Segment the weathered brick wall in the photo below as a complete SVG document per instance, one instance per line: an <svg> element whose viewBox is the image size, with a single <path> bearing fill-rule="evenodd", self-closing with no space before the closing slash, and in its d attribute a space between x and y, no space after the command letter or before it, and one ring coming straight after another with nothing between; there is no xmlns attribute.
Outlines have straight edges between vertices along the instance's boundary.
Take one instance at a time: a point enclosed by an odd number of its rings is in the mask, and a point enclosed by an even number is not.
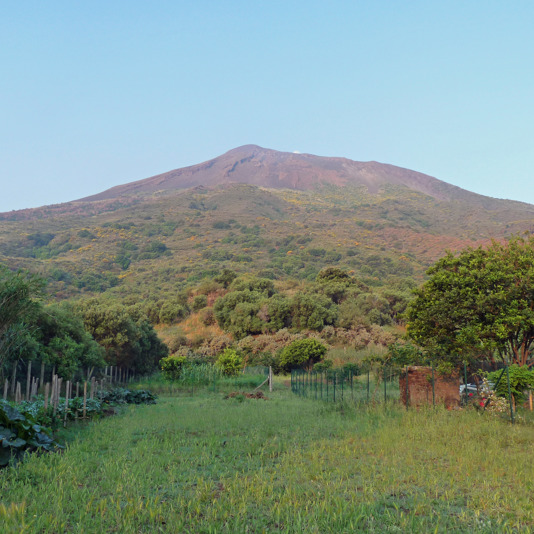
<svg viewBox="0 0 534 534"><path fill-rule="evenodd" d="M410 366L406 368L408 379L408 388L406 385L406 373L402 372L399 380L402 404L411 406L432 405L433 400L432 389L432 371L431 367ZM436 404L443 404L448 407L453 407L458 406L460 398L459 391L460 381L458 372L454 371L451 375L442 375L434 371L434 396Z"/></svg>

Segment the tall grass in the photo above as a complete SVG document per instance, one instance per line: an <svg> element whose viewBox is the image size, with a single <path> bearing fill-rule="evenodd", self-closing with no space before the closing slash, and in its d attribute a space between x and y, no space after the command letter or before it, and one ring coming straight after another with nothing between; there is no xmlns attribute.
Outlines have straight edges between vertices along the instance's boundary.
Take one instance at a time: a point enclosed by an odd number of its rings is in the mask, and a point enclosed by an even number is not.
<svg viewBox="0 0 534 534"><path fill-rule="evenodd" d="M88 424L62 455L33 456L17 467L0 472L0 523L3 532L256 532L377 532L475 532L479 533L530 532L534 529L534 505L531 498L534 469L532 458L533 427L510 424L471 411L419 410L408 411L392 406L356 410L345 404L323 403L300 398L279 390L268 400L224 400L221 394L202 393L192 397L163 398L156 406L132 407L122 416Z"/></svg>
<svg viewBox="0 0 534 534"><path fill-rule="evenodd" d="M189 395L205 393L207 391L213 392L226 391L235 388L244 388L246 389L255 388L261 384L266 378L264 374L241 374L234 376L226 376L215 366L211 364L199 364L197 365L188 365L183 368L179 379L173 380L166 379L160 374L156 374L139 381L131 387L138 389L147 389L159 395L169 395L173 396L182 394Z"/></svg>

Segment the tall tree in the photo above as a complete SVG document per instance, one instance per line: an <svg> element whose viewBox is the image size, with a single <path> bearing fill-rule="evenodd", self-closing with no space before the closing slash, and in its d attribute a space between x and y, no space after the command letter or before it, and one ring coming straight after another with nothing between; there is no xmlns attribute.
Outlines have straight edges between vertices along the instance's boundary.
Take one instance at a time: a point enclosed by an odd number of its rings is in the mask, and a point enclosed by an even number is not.
<svg viewBox="0 0 534 534"><path fill-rule="evenodd" d="M130 308L117 304L112 304L96 299L92 299L79 303L76 307L77 312L81 314L85 327L97 342L105 348L107 363L128 368L138 373L148 373L155 369L160 359L168 354L168 348L160 341L148 319L136 308Z"/></svg>
<svg viewBox="0 0 534 534"><path fill-rule="evenodd" d="M515 237L506 243L493 242L488 248L466 249L457 256L449 253L428 270L430 278L416 293L416 297L407 310L408 335L419 344L428 348L446 358L466 361L483 357L498 357L520 365L533 366L534 320L534 235L524 237Z"/></svg>
<svg viewBox="0 0 534 534"><path fill-rule="evenodd" d="M39 343L39 350L41 358L54 365L59 375L67 379L71 379L74 373L80 366L84 368L99 367L106 365L104 358L105 351L92 337L86 330L81 317L77 316L69 304L52 304L44 307L37 321L38 331L35 336Z"/></svg>
<svg viewBox="0 0 534 534"><path fill-rule="evenodd" d="M0 370L7 360L17 356L31 340L33 331L35 329L34 320L38 314L41 307L41 299L43 295L44 281L36 276L22 271L12 272L4 266L0 266Z"/></svg>

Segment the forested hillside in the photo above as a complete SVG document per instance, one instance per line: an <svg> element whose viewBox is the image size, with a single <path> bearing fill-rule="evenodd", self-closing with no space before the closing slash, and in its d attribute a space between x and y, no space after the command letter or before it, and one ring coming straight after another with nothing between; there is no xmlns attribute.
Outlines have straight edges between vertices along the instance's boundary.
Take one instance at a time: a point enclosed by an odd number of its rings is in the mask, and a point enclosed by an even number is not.
<svg viewBox="0 0 534 534"><path fill-rule="evenodd" d="M110 196L0 215L0 262L12 270L22 268L43 278L50 302L69 301L91 332L89 316L110 313L116 318L124 312L137 327L145 320L156 328L173 353L185 347L211 357L222 348L238 343L243 352L266 360L296 336L315 334L327 344L362 349L370 345L385 346L404 331L399 317L411 296L411 290L424 280L426 269L448 250L454 251L491 243L533 229L534 205L491 199L461 190L429 177L390 166L347 163L307 156L300 168L288 154L275 160L271 150L266 156L256 152L248 159L214 161L185 171L149 179ZM304 171L321 173L304 188L267 187L229 181L228 175L252 162L264 174L275 167L280 176L288 160L287 176L299 177ZM179 177L202 172L210 172L211 185L182 189L175 187ZM109 341L105 346L108 360L132 366L140 351L132 347L129 357L121 356ZM224 174L218 184L213 170L218 164ZM164 189L154 191L155 183ZM242 158L239 151L231 156Z"/></svg>

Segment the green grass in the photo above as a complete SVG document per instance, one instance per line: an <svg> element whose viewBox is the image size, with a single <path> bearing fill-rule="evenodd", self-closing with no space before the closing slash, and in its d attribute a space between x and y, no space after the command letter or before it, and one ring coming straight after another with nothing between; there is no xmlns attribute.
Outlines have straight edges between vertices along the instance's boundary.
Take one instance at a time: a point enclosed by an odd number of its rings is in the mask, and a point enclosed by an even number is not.
<svg viewBox="0 0 534 534"><path fill-rule="evenodd" d="M267 377L262 374L240 374L236 376L227 377L216 374L204 374L200 365L196 374L193 366L192 373L185 377L185 380L166 380L159 373L139 381L132 385L132 389L146 389L158 395L165 396L173 396L182 395L191 396L203 394L207 391L214 393L226 393L238 389L251 390L259 386L264 382Z"/></svg>
<svg viewBox="0 0 534 534"><path fill-rule="evenodd" d="M3 532L257 532L488 532L531 532L534 526L532 442L534 430L530 425L512 425L471 411L405 410L389 405L357 411L354 407L299 398L280 386L267 400L224 400L221 393L198 392L194 397L161 398L157 405L130 407L124 414L69 431L77 435L62 454L29 457L22 465L0 472L0 523Z"/></svg>

